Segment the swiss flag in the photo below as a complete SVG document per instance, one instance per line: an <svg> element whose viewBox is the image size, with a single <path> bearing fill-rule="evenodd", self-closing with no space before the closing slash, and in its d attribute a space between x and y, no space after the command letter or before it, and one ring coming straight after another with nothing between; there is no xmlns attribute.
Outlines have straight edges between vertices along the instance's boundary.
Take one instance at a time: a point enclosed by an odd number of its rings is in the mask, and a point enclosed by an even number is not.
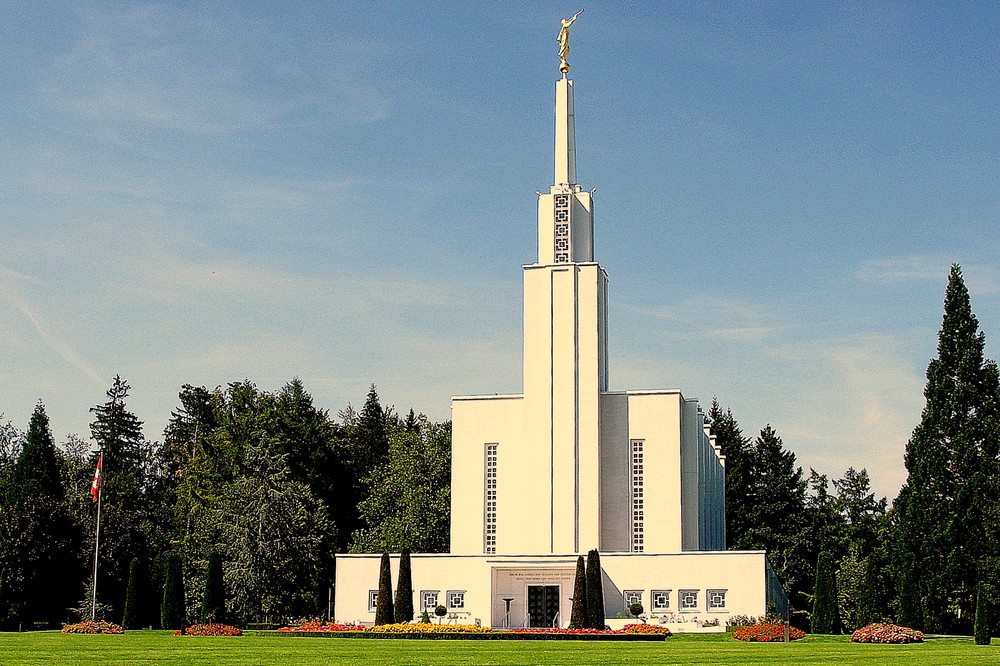
<svg viewBox="0 0 1000 666"><path fill-rule="evenodd" d="M101 474L103 459L103 454L100 455L91 488L92 501L97 502L99 497L101 482Z"/></svg>

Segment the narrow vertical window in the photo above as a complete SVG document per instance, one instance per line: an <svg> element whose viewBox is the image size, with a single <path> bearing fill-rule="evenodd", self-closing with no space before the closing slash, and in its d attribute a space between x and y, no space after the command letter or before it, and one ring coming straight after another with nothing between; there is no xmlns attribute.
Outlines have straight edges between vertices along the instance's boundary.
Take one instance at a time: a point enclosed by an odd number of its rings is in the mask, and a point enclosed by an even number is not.
<svg viewBox="0 0 1000 666"><path fill-rule="evenodd" d="M634 439L630 441L631 455L631 507L632 511L631 522L631 552L640 552L644 551L644 504L643 481L643 448L644 440Z"/></svg>
<svg viewBox="0 0 1000 666"><path fill-rule="evenodd" d="M498 443L485 444L485 486L484 501L485 505L484 518L484 554L496 554L497 500L497 455Z"/></svg>

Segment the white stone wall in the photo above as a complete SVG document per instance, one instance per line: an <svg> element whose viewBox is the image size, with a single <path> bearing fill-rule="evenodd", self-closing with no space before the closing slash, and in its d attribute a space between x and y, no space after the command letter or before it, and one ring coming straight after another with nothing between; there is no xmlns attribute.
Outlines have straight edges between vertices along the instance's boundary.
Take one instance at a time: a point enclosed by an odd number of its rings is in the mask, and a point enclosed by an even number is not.
<svg viewBox="0 0 1000 666"><path fill-rule="evenodd" d="M624 596L625 591L637 591L647 614L670 615L690 622L717 619L724 625L727 617L737 614L763 615L768 601L768 568L763 551L720 551L672 554L601 553L606 616L610 618L625 613ZM528 585L553 584L560 586L560 624L565 627L569 620L576 555L504 557L436 555L412 555L411 563L414 597L415 618L419 617L420 594L422 590L437 590L442 604L448 591L464 591L464 609L450 609L458 617L452 622L474 624L478 619L482 624L500 628L504 620L504 597L512 598L511 627L524 626ZM335 608L335 621L373 623L375 614L368 606L368 591L377 589L380 557L376 556L342 555L338 557ZM670 608L654 612L652 606L653 590L669 591ZM697 605L691 609L678 607L681 589L697 591ZM708 608L709 590L725 590L725 608ZM394 590L398 575L398 557L392 556L392 571ZM781 593L779 587L771 590L772 595Z"/></svg>

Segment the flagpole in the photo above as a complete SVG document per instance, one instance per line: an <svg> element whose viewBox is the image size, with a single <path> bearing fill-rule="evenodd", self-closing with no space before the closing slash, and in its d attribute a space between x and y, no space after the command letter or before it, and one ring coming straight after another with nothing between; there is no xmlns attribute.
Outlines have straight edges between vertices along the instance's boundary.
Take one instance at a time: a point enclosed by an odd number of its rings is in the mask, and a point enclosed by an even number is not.
<svg viewBox="0 0 1000 666"><path fill-rule="evenodd" d="M91 622L96 621L96 598L97 582L98 560L101 508L102 492L100 486L104 479L100 479L97 491L97 514L95 534L95 547L92 586L92 605ZM99 469L102 462L103 452L99 450Z"/></svg>

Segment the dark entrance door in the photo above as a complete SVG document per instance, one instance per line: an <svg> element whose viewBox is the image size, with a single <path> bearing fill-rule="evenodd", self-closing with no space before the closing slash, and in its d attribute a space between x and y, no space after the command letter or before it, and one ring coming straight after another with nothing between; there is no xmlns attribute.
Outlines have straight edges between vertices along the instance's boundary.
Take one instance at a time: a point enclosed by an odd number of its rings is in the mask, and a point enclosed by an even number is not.
<svg viewBox="0 0 1000 666"><path fill-rule="evenodd" d="M531 627L554 627L558 621L559 605L559 585L549 586L528 586L528 610Z"/></svg>

